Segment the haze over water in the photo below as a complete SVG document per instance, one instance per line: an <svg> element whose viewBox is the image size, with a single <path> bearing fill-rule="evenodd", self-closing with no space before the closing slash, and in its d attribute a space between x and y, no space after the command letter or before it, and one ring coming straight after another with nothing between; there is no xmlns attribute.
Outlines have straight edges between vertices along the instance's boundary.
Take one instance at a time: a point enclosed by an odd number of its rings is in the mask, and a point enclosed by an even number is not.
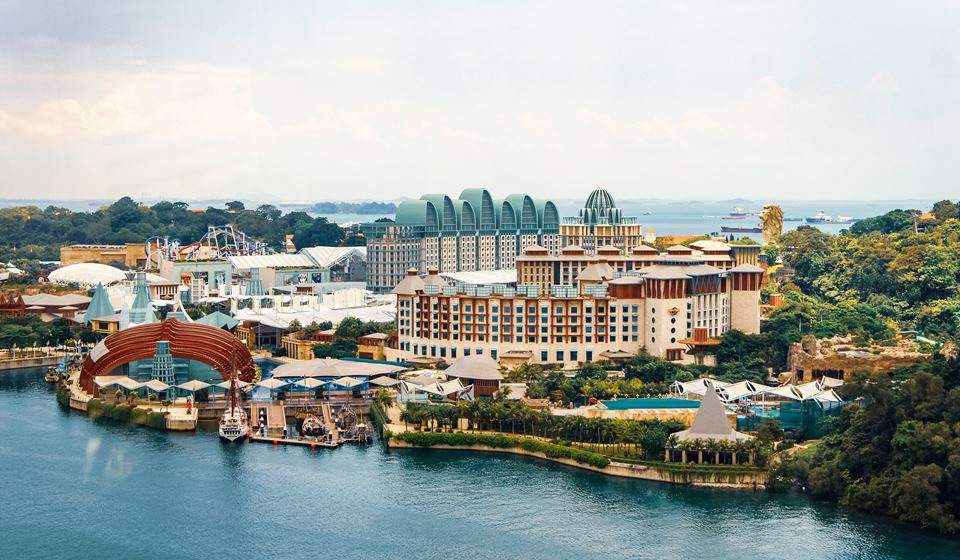
<svg viewBox="0 0 960 560"><path fill-rule="evenodd" d="M222 558L269 559L310 557L407 559L672 558L882 559L891 558L935 560L960 557L960 543L800 496L691 488L615 478L542 462L489 454L440 451L386 451L378 444L327 451L257 445L223 446L213 433L171 434L120 424L101 422L59 408L39 369L0 374L0 536L0 559L97 558L101 560Z"/></svg>

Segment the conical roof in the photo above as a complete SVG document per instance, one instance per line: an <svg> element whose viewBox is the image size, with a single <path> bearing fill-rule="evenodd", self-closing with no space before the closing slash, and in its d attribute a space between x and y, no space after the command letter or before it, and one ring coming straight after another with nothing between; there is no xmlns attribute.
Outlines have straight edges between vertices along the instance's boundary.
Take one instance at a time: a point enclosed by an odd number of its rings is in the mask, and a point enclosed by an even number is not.
<svg viewBox="0 0 960 560"><path fill-rule="evenodd" d="M752 439L749 435L738 432L732 427L727 417L722 403L714 388L711 386L706 388L699 410L693 424L689 429L674 434L679 441L690 440L741 440Z"/></svg>
<svg viewBox="0 0 960 560"><path fill-rule="evenodd" d="M136 324L151 323L156 321L156 317L151 304L151 300L147 286L146 281L145 273L137 273L137 282L135 290L135 298L129 312L129 323Z"/></svg>
<svg viewBox="0 0 960 560"><path fill-rule="evenodd" d="M94 291L93 297L83 317L84 322L88 323L93 320L109 316L114 314L115 310L102 283L98 283Z"/></svg>

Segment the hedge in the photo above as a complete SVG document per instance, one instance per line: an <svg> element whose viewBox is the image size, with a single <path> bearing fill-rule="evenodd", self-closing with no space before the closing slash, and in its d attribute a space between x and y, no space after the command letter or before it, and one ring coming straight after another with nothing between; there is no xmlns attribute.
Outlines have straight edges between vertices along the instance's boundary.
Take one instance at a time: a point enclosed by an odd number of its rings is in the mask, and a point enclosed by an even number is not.
<svg viewBox="0 0 960 560"><path fill-rule="evenodd" d="M447 433L415 432L405 432L393 436L398 440L420 447L430 447L436 445L463 446L481 446L501 449L520 448L529 452L540 453L549 458L571 459L579 463L599 468L606 468L610 462L608 458L592 452L555 444L532 438L515 437L499 434Z"/></svg>
<svg viewBox="0 0 960 560"><path fill-rule="evenodd" d="M61 384L57 386L56 394L56 398L58 403L65 408L69 408L70 402L70 389L65 385Z"/></svg>

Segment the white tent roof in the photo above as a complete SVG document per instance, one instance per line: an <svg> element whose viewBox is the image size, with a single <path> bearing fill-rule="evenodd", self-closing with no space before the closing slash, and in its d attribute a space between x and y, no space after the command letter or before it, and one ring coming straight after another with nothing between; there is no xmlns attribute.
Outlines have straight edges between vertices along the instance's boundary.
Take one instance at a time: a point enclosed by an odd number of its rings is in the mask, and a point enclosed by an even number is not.
<svg viewBox="0 0 960 560"><path fill-rule="evenodd" d="M179 388L190 392L194 392L210 387L211 385L202 381L196 380L191 380L180 384L176 386Z"/></svg>
<svg viewBox="0 0 960 560"><path fill-rule="evenodd" d="M171 386L157 379L154 379L141 384L141 386L155 392L162 392L168 390Z"/></svg>
<svg viewBox="0 0 960 560"><path fill-rule="evenodd" d="M242 389L251 385L250 383L237 379L236 384L237 388ZM229 380L222 382L215 385L215 386L226 389L229 389L231 384Z"/></svg>
<svg viewBox="0 0 960 560"><path fill-rule="evenodd" d="M702 378L687 382L675 382L673 388L674 392L683 395L691 394L704 395L707 388L711 387L716 388L722 388L731 384L710 378Z"/></svg>
<svg viewBox="0 0 960 560"><path fill-rule="evenodd" d="M142 385L140 383L126 376L97 376L94 380L97 385L102 388L115 385L120 386L128 390L133 390L138 388Z"/></svg>
<svg viewBox="0 0 960 560"><path fill-rule="evenodd" d="M278 389L283 387L287 385L288 383L275 378L271 378L259 382L255 385L259 386L264 387L271 389ZM229 387L229 381L226 386Z"/></svg>
<svg viewBox="0 0 960 560"><path fill-rule="evenodd" d="M311 389L319 387L324 385L327 383L314 378L308 378L310 377L294 382L294 384L302 386Z"/></svg>
<svg viewBox="0 0 960 560"><path fill-rule="evenodd" d="M400 381L396 379L386 376L381 376L369 380L370 384L388 387L394 386L400 383Z"/></svg>
<svg viewBox="0 0 960 560"><path fill-rule="evenodd" d="M319 267L328 268L340 263L354 255L366 258L366 247L345 247L317 246L305 248L300 251L300 255L305 255Z"/></svg>
<svg viewBox="0 0 960 560"><path fill-rule="evenodd" d="M364 381L351 377L341 377L329 382L341 386L351 388L364 383Z"/></svg>

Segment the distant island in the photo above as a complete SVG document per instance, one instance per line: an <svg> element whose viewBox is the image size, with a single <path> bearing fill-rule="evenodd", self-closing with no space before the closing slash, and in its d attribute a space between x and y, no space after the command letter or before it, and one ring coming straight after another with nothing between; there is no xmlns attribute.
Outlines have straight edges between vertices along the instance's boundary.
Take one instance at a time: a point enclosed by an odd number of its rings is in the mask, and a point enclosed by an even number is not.
<svg viewBox="0 0 960 560"><path fill-rule="evenodd" d="M366 215L393 214L396 212L396 204L391 202L319 202L306 209L307 211L322 214L362 214Z"/></svg>

